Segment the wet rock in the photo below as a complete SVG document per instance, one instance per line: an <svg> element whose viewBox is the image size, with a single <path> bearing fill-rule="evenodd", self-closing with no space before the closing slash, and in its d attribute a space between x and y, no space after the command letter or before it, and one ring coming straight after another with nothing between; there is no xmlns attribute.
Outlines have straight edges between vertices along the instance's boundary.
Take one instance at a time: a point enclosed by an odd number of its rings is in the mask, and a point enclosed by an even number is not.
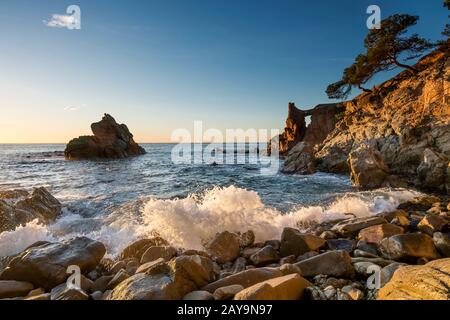
<svg viewBox="0 0 450 320"><path fill-rule="evenodd" d="M203 301L214 300L214 296L209 292L207 291L203 291L199 290L197 291L193 291L189 293L183 297L183 300L199 301Z"/></svg>
<svg viewBox="0 0 450 320"><path fill-rule="evenodd" d="M0 275L0 280L14 280L31 282L38 287L42 287L49 290L65 281L68 277L67 268L72 265L80 267L82 273L89 272L95 268L106 252L105 246L101 243L84 237L81 237L59 243L48 243L27 249L10 261L6 269Z"/></svg>
<svg viewBox="0 0 450 320"><path fill-rule="evenodd" d="M289 275L272 279L256 284L241 291L235 296L235 300L299 300L303 299L304 291L306 288L312 285L311 283L297 274Z"/></svg>
<svg viewBox="0 0 450 320"><path fill-rule="evenodd" d="M447 217L432 215L426 215L420 222L417 227L419 230L431 236L432 236L434 232L438 232L442 231L445 232L449 230L450 225L450 221Z"/></svg>
<svg viewBox="0 0 450 320"><path fill-rule="evenodd" d="M403 228L392 224L386 223L388 224L384 224L376 225L362 229L359 233L359 239L366 242L371 243L379 244L383 239L394 235L403 234L404 232Z"/></svg>
<svg viewBox="0 0 450 320"><path fill-rule="evenodd" d="M185 295L214 280L216 276L214 272L213 263L209 258L198 256L184 256L178 257L170 261L170 274L161 274L149 275L142 273L138 273L123 281L112 290L108 298L111 300L181 300Z"/></svg>
<svg viewBox="0 0 450 320"><path fill-rule="evenodd" d="M349 252L349 253L353 251L356 246L356 242L355 240L343 239L331 239L327 240L327 245L330 250L341 250Z"/></svg>
<svg viewBox="0 0 450 320"><path fill-rule="evenodd" d="M409 234L398 235L383 239L380 244L380 250L383 256L389 259L400 260L414 258L420 258L422 257L432 259L437 259L440 257L434 245L433 240L431 237L425 234L413 233Z"/></svg>
<svg viewBox="0 0 450 320"><path fill-rule="evenodd" d="M113 278L107 285L106 289L108 290L112 290L113 289L119 284L123 281L130 277L130 275L123 269L122 269L118 272L117 272Z"/></svg>
<svg viewBox="0 0 450 320"><path fill-rule="evenodd" d="M274 278L283 276L283 274L280 270L273 268L263 267L265 268L259 268L251 269L235 274L229 276L225 278L221 279L209 284L201 289L208 291L212 293L218 288L236 284L241 285L246 288L260 282Z"/></svg>
<svg viewBox="0 0 450 320"><path fill-rule="evenodd" d="M50 293L50 299L53 300L87 300L89 299L89 295L80 288L73 287L69 287L64 283L52 289Z"/></svg>
<svg viewBox="0 0 450 320"><path fill-rule="evenodd" d="M279 256L278 251L271 246L267 246L261 249L250 257L250 261L256 266L264 266L278 261L279 260Z"/></svg>
<svg viewBox="0 0 450 320"><path fill-rule="evenodd" d="M357 234L361 230L375 225L384 224L388 222L382 217L374 216L376 217L370 217L356 218L342 221L333 226L332 230L344 236L349 236Z"/></svg>
<svg viewBox="0 0 450 320"><path fill-rule="evenodd" d="M235 295L239 292L245 289L242 285L231 285L229 286L219 288L214 291L213 296L215 300L228 300L234 298Z"/></svg>
<svg viewBox="0 0 450 320"><path fill-rule="evenodd" d="M218 234L206 245L206 249L209 254L216 258L217 263L223 263L235 260L239 255L240 251L240 239L237 234L226 231Z"/></svg>
<svg viewBox="0 0 450 320"><path fill-rule="evenodd" d="M177 251L174 247L168 246L152 246L147 249L144 253L141 258L141 264L143 264L162 258L166 261L168 261L177 255Z"/></svg>
<svg viewBox="0 0 450 320"><path fill-rule="evenodd" d="M147 239L140 239L127 246L120 254L120 260L125 260L130 258L134 258L139 261L147 249L153 246L168 246L169 244L167 241L159 237Z"/></svg>
<svg viewBox="0 0 450 320"><path fill-rule="evenodd" d="M91 291L94 292L98 291L103 292L105 291L109 283L114 277L115 276L102 276L93 282L93 283L91 287Z"/></svg>
<svg viewBox="0 0 450 320"><path fill-rule="evenodd" d="M6 231L11 231L18 227L36 219L43 224L47 224L53 222L61 213L62 204L49 193L44 187L33 189L31 196L24 190L20 191L16 190L13 195L4 191L4 199L8 199L8 202L0 198L0 233ZM14 196L18 196L18 198L13 198L18 201L13 201L7 196Z"/></svg>
<svg viewBox="0 0 450 320"><path fill-rule="evenodd" d="M240 246L244 248L250 246L254 244L255 240L255 235L253 231L251 230L249 230L240 235Z"/></svg>
<svg viewBox="0 0 450 320"><path fill-rule="evenodd" d="M403 203L398 206L398 209L404 210L409 212L416 211L426 211L430 209L433 205L435 203L440 201L439 197L433 196L425 196L421 197L417 197L409 201Z"/></svg>
<svg viewBox="0 0 450 320"><path fill-rule="evenodd" d="M9 280L0 280L0 299L8 298L21 297L25 296L34 288L33 284L32 284L28 282Z"/></svg>
<svg viewBox="0 0 450 320"><path fill-rule="evenodd" d="M440 254L444 257L450 257L450 233L445 233L437 232L433 234L433 241L436 247Z"/></svg>
<svg viewBox="0 0 450 320"><path fill-rule="evenodd" d="M351 263L351 258L347 251L330 251L296 263L295 265L299 267L301 271L302 276L307 277L318 275L320 274L325 275L340 277L350 276L354 273L354 269Z"/></svg>
<svg viewBox="0 0 450 320"><path fill-rule="evenodd" d="M450 258L434 260L423 266L402 266L396 270L391 280L382 288L379 291L378 299L383 300L450 300Z"/></svg>
<svg viewBox="0 0 450 320"><path fill-rule="evenodd" d="M280 252L281 256L285 257L291 255L299 256L309 251L314 251L320 248L326 243L324 239L318 237L311 234L302 234L299 230L292 228L284 228L281 238L281 245Z"/></svg>
<svg viewBox="0 0 450 320"><path fill-rule="evenodd" d="M145 154L145 150L135 142L132 135L125 124L117 124L114 118L108 114L105 114L101 121L90 125L94 136L81 136L72 140L68 143L64 152L65 157L70 160L100 158L113 158L118 159L133 156Z"/></svg>

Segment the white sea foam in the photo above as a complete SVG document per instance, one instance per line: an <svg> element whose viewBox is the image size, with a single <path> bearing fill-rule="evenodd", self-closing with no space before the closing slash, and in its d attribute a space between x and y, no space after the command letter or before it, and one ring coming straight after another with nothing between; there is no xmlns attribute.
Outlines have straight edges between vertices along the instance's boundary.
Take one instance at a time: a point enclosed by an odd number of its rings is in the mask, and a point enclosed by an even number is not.
<svg viewBox="0 0 450 320"><path fill-rule="evenodd" d="M148 200L140 212L131 212L127 214L113 214L105 218L86 219L78 215L66 213L53 225L43 226L34 221L13 231L0 233L0 256L11 255L19 252L36 241L42 240L53 241L82 235L101 241L107 246L109 255L116 255L127 245L138 238L152 236L156 232L175 246L202 250L202 243L221 231L245 232L250 229L254 231L258 241L279 238L284 227L297 227L310 222L323 222L343 218L349 213L358 217L372 215L382 212L394 210L400 203L411 199L420 193L408 190L398 190L394 191L381 189L376 191L351 193L346 194L327 205L303 207L299 206L287 213L283 213L274 208L264 205L258 193L233 186L223 188L216 187L202 194L194 194L182 199L165 200L152 198Z"/></svg>

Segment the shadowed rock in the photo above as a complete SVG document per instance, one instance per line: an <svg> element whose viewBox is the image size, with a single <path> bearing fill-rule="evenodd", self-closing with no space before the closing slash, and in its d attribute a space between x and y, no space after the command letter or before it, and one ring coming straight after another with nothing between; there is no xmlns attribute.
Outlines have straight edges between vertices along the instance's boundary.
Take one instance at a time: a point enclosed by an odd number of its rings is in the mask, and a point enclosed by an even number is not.
<svg viewBox="0 0 450 320"><path fill-rule="evenodd" d="M125 124L117 124L114 118L108 114L105 114L101 121L91 125L91 129L95 136L81 136L70 141L67 145L64 153L66 158L72 160L81 159L104 158L109 158L118 159L145 154L145 150L134 141L132 135Z"/></svg>

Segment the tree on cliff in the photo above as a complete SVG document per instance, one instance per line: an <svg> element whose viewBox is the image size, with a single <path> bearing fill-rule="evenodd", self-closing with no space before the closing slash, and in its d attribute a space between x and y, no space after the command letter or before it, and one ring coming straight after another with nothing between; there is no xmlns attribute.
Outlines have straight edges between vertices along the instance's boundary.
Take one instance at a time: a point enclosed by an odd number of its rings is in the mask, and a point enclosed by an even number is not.
<svg viewBox="0 0 450 320"><path fill-rule="evenodd" d="M405 37L403 37L408 28L416 24L420 17L403 14L397 14L387 18L381 22L381 29L371 29L365 40L365 46L367 50L367 56L370 63L376 65L376 72L390 70L396 67L400 67L405 68L414 73L418 72L414 67L404 64L399 61L401 54L406 54L405 61L416 58L426 51L433 48L434 44L416 34Z"/></svg>
<svg viewBox="0 0 450 320"><path fill-rule="evenodd" d="M349 95L351 91L353 86L357 87L365 92L373 92L370 90L362 87L373 75L375 71L375 66L371 64L366 55L359 54L356 58L354 63L349 67L344 70L343 76L342 80L339 81L328 86L326 92L329 98L336 99L345 99Z"/></svg>
<svg viewBox="0 0 450 320"><path fill-rule="evenodd" d="M365 40L366 53L358 55L352 65L344 70L343 76L341 80L329 85L325 91L330 99L344 99L350 94L352 87L356 87L366 92L372 91L361 87L378 72L391 70L397 67L404 68L416 74L417 70L413 67L400 62L400 56L405 55L404 59L409 60L419 57L422 53L436 46L427 40L415 34L408 36L404 36L408 28L416 24L419 18L405 14L397 14L384 19L381 23L380 29L371 29Z"/></svg>

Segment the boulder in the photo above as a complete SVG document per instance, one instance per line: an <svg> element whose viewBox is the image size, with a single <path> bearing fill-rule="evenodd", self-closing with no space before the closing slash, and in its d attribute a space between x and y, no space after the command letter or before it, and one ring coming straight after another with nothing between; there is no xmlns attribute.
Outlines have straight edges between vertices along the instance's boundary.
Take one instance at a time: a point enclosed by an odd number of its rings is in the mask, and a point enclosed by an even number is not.
<svg viewBox="0 0 450 320"><path fill-rule="evenodd" d="M215 300L228 300L234 298L235 295L239 292L245 289L242 285L231 285L229 286L219 288L214 291L213 296Z"/></svg>
<svg viewBox="0 0 450 320"><path fill-rule="evenodd" d="M113 300L181 300L185 295L214 280L216 276L214 271L213 262L208 258L196 255L192 256L182 256L176 258L169 262L170 269L168 274L161 273L150 275L142 273L138 273L123 281L113 289L108 299Z"/></svg>
<svg viewBox="0 0 450 320"><path fill-rule="evenodd" d="M80 237L59 243L47 243L37 246L33 246L27 249L12 259L6 268L0 273L0 280L14 280L31 282L38 287L42 287L49 290L65 281L68 277L67 268L72 265L80 267L82 273L89 272L95 268L106 252L106 248L102 243L84 237Z"/></svg>
<svg viewBox="0 0 450 320"><path fill-rule="evenodd" d="M368 227L376 225L383 224L387 223L386 219L382 217L375 216L373 217L369 217L355 218L342 221L333 226L332 230L344 236L349 236L357 234L361 230Z"/></svg>
<svg viewBox="0 0 450 320"><path fill-rule="evenodd" d="M240 238L237 234L226 231L217 234L206 246L206 250L211 256L215 257L218 263L222 263L229 262L235 260L239 256L240 250Z"/></svg>
<svg viewBox="0 0 450 320"><path fill-rule="evenodd" d="M169 267L165 260L163 258L159 258L159 259L143 264L137 269L135 273L143 273L152 274L163 273L167 273L169 269Z"/></svg>
<svg viewBox="0 0 450 320"><path fill-rule="evenodd" d="M143 264L162 258L166 261L168 261L173 258L177 254L177 250L173 247L169 246L152 246L147 249L142 256L141 259L140 263Z"/></svg>
<svg viewBox="0 0 450 320"><path fill-rule="evenodd" d="M119 284L123 281L130 277L130 275L123 269L118 272L115 275L106 286L106 290L111 290L113 289Z"/></svg>
<svg viewBox="0 0 450 320"><path fill-rule="evenodd" d="M149 247L156 246L168 246L169 244L167 241L159 237L147 239L140 239L127 246L120 254L120 259L123 260L131 258L135 258L139 261L144 253Z"/></svg>
<svg viewBox="0 0 450 320"><path fill-rule="evenodd" d="M375 188L387 186L390 186L389 179L389 168L385 163L379 151L368 145L363 143L358 146L351 151L348 158L348 165L350 169L351 179L354 185L367 188Z"/></svg>
<svg viewBox="0 0 450 320"><path fill-rule="evenodd" d="M310 251L314 251L325 245L326 241L321 238L311 234L302 234L299 230L292 228L287 227L283 230L281 238L281 243L280 252L281 256L285 257L291 255L299 256L305 253Z"/></svg>
<svg viewBox="0 0 450 320"><path fill-rule="evenodd" d="M184 300L199 301L203 301L214 300L214 297L210 292L206 291L196 290L198 291L193 291L184 296L183 299Z"/></svg>
<svg viewBox="0 0 450 320"><path fill-rule="evenodd" d="M329 239L326 241L327 245L330 250L341 250L346 251L350 253L351 252L355 249L356 245L356 241L355 240L343 239Z"/></svg>
<svg viewBox="0 0 450 320"><path fill-rule="evenodd" d="M351 262L351 258L348 252L344 251L329 251L316 256L296 263L295 265L300 268L302 276L306 277L310 277L318 275L325 275L337 277L343 277L350 276L354 273L354 269Z"/></svg>
<svg viewBox="0 0 450 320"><path fill-rule="evenodd" d="M72 160L81 159L104 158L113 158L118 159L133 156L145 154L145 150L135 142L132 135L125 124L118 124L113 117L108 114L105 114L101 121L91 125L91 129L94 135L92 136L83 136L73 139L68 143L64 152L66 158Z"/></svg>
<svg viewBox="0 0 450 320"><path fill-rule="evenodd" d="M435 245L435 246L439 252L443 257L450 257L450 233L445 233L437 232L433 234L433 241Z"/></svg>
<svg viewBox="0 0 450 320"><path fill-rule="evenodd" d="M236 294L235 300L299 300L303 299L304 291L306 288L312 286L311 283L297 274L288 275L268 280L254 285L243 290Z"/></svg>
<svg viewBox="0 0 450 320"><path fill-rule="evenodd" d="M421 231L430 235L431 236L433 236L433 233L441 231L445 232L449 230L450 224L450 219L446 217L442 216L430 215L426 215L420 222L417 226L417 228Z"/></svg>
<svg viewBox="0 0 450 320"><path fill-rule="evenodd" d="M397 269L393 275L392 279L383 287L379 290L378 297L379 300L450 300L450 258L434 260L424 265L416 266L402 266Z"/></svg>
<svg viewBox="0 0 450 320"><path fill-rule="evenodd" d="M255 240L255 235L253 231L252 230L248 230L248 231L241 234L240 237L240 246L243 248L248 247L254 244Z"/></svg>
<svg viewBox="0 0 450 320"><path fill-rule="evenodd" d="M403 234L404 232L403 228L389 223L386 224L376 225L365 228L360 231L358 238L363 241L370 243L378 244L385 238L395 235L399 234Z"/></svg>
<svg viewBox="0 0 450 320"><path fill-rule="evenodd" d="M6 231L10 231L29 222L37 219L39 223L47 224L56 220L56 219L61 213L62 204L55 198L43 187L34 189L30 196L25 190L16 190L11 193L5 191L3 197L5 200L0 199L0 233ZM17 196L14 198L10 197Z"/></svg>
<svg viewBox="0 0 450 320"><path fill-rule="evenodd" d="M80 288L70 288L64 283L52 289L50 293L50 300L88 300L89 296L85 291Z"/></svg>
<svg viewBox="0 0 450 320"><path fill-rule="evenodd" d="M379 249L383 256L389 259L398 260L403 260L417 258L438 259L440 256L436 249L432 238L426 234L416 233L397 235L382 240Z"/></svg>
<svg viewBox="0 0 450 320"><path fill-rule="evenodd" d="M250 257L250 261L256 266L264 266L278 261L279 260L279 256L278 251L271 246L265 246L265 247L261 249Z"/></svg>
<svg viewBox="0 0 450 320"><path fill-rule="evenodd" d="M217 289L223 287L234 285L240 285L246 288L260 282L274 278L279 277L284 275L279 269L273 268L263 267L265 268L258 268L246 270L236 274L234 274L216 281L205 286L201 289L213 293Z"/></svg>
<svg viewBox="0 0 450 320"><path fill-rule="evenodd" d="M0 299L9 298L21 297L25 296L34 288L33 284L32 284L28 282L9 280L0 280Z"/></svg>

